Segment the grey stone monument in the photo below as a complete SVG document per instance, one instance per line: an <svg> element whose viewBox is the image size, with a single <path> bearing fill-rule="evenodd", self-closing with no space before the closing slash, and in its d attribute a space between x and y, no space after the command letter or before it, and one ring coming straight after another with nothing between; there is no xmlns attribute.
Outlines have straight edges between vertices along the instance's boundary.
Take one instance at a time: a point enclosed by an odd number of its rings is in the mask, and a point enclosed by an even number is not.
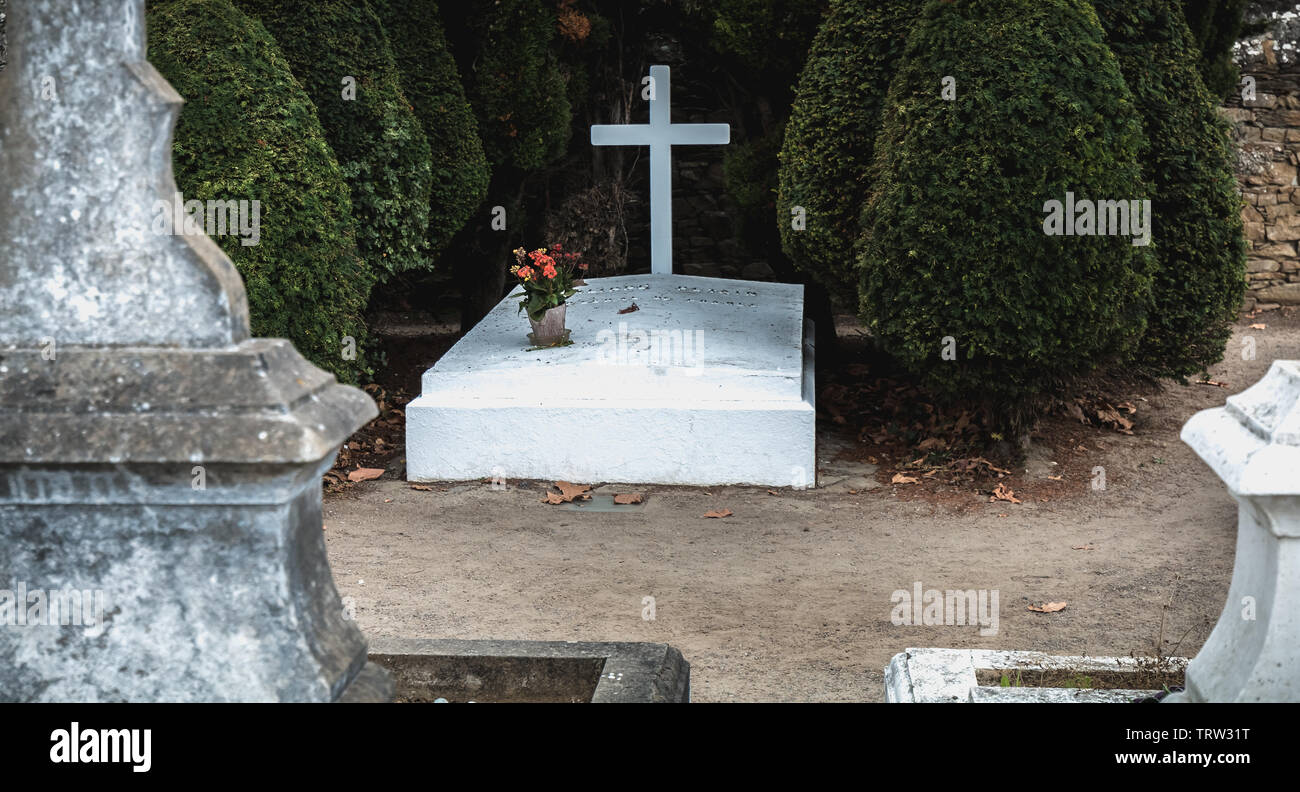
<svg viewBox="0 0 1300 792"><path fill-rule="evenodd" d="M8 65L0 77L0 549L0 701L320 701L392 699L392 679L367 660L366 642L340 601L328 566L322 531L320 479L343 441L377 411L368 397L309 364L286 341L250 338L244 284L228 258L205 235L159 235L152 226L157 200L172 200L171 131L183 100L145 60L144 0L83 0L79 3L21 2L7 8Z"/></svg>

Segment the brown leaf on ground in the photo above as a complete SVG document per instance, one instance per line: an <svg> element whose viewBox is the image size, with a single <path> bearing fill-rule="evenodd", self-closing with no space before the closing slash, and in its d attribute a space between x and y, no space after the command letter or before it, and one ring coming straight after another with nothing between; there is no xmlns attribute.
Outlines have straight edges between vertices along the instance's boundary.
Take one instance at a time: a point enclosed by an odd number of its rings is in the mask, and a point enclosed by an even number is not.
<svg viewBox="0 0 1300 792"><path fill-rule="evenodd" d="M588 485L581 485L563 481L556 481L555 486L560 489L564 497L570 501L575 499L586 500L590 499L589 491L592 488Z"/></svg>
<svg viewBox="0 0 1300 792"><path fill-rule="evenodd" d="M548 491L542 502L554 505L573 502L577 500L591 500L589 492L591 488L589 485L579 485L564 481L558 481L553 485L561 491L557 493Z"/></svg>
<svg viewBox="0 0 1300 792"><path fill-rule="evenodd" d="M1213 386L1223 388L1227 388L1229 387L1228 383L1214 380L1212 379L1207 379L1198 381L1197 384Z"/></svg>
<svg viewBox="0 0 1300 792"><path fill-rule="evenodd" d="M891 481L892 484L907 484L918 483L918 478L907 476L901 473L896 473L893 477Z"/></svg>
<svg viewBox="0 0 1300 792"><path fill-rule="evenodd" d="M615 494L614 499L614 503L620 505L624 505L639 504L643 502L643 497L641 493L629 493L625 494Z"/></svg>
<svg viewBox="0 0 1300 792"><path fill-rule="evenodd" d="M937 437L928 437L917 445L917 450L923 451L946 447L947 442L941 438Z"/></svg>
<svg viewBox="0 0 1300 792"><path fill-rule="evenodd" d="M1088 544L1084 544L1086 545L1072 546L1072 550L1083 550L1090 551L1095 549L1094 545Z"/></svg>
<svg viewBox="0 0 1300 792"><path fill-rule="evenodd" d="M629 307L619 310L618 314L622 315L629 314L640 310L638 305L634 301Z"/></svg>
<svg viewBox="0 0 1300 792"><path fill-rule="evenodd" d="M377 479L382 476L385 471L381 468L359 468L348 473L348 480L354 482L359 482Z"/></svg>
<svg viewBox="0 0 1300 792"><path fill-rule="evenodd" d="M1041 606L1029 605L1027 610L1042 613L1052 613L1061 611L1067 607L1067 602L1048 602Z"/></svg>
<svg viewBox="0 0 1300 792"><path fill-rule="evenodd" d="M999 483L993 490L990 498L990 502L999 501L1009 502L1015 504L1020 504L1022 501L1016 498L1013 491L1003 483Z"/></svg>
<svg viewBox="0 0 1300 792"><path fill-rule="evenodd" d="M1046 477L1048 480L1057 481L1063 481L1063 477L1058 475L1059 476L1050 476L1050 475Z"/></svg>
<svg viewBox="0 0 1300 792"><path fill-rule="evenodd" d="M733 512L729 509L723 509L717 510L710 511L704 514L703 517L717 519L729 517L733 515Z"/></svg>
<svg viewBox="0 0 1300 792"><path fill-rule="evenodd" d="M420 491L424 491L426 492L434 490L431 486L421 485L411 485L409 489Z"/></svg>
<svg viewBox="0 0 1300 792"><path fill-rule="evenodd" d="M1259 323L1255 324L1251 324L1249 329L1262 330L1267 328L1266 324Z"/></svg>

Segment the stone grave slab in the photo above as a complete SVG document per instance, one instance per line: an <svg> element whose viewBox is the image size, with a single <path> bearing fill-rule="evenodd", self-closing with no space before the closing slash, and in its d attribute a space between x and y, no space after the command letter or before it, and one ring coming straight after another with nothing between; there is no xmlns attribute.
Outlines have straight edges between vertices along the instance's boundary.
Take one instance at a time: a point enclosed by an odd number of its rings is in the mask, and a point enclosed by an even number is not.
<svg viewBox="0 0 1300 792"><path fill-rule="evenodd" d="M527 339L528 323L517 311L518 291L505 299L423 376L422 395L407 407L407 476L410 481L463 480L492 477L703 485L750 484L804 487L814 483L815 421L812 334L805 329L802 286L660 274L594 279L567 303L571 346L537 350Z"/></svg>

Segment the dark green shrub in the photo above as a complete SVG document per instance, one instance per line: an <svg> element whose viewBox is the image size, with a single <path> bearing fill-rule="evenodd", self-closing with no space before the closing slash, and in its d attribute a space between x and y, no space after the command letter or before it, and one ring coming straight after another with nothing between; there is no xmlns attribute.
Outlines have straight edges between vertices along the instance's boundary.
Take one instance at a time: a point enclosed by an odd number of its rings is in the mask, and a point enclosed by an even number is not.
<svg viewBox="0 0 1300 792"><path fill-rule="evenodd" d="M477 61L474 75L468 81L470 99L477 115L485 151L492 167L509 166L524 171L534 171L562 156L570 138L570 105L565 85L552 44L555 37L555 16L540 0L474 0L468 4L468 24Z"/></svg>
<svg viewBox="0 0 1300 792"><path fill-rule="evenodd" d="M1117 59L1143 123L1148 144L1140 158L1148 184L1152 187L1157 268L1152 289L1153 309L1144 338L1134 352L1140 365L1154 375L1184 377L1220 361L1245 289L1245 245L1228 128L1198 76L1195 49L1189 29L1171 0L1093 0L1109 45Z"/></svg>
<svg viewBox="0 0 1300 792"><path fill-rule="evenodd" d="M853 244L858 235L860 211L870 192L869 173L883 100L899 60L911 25L918 12L915 0L835 0L813 42L802 74L780 157L777 215L784 249L795 265L851 304L857 300ZM791 210L801 207L806 214L806 230L793 227Z"/></svg>
<svg viewBox="0 0 1300 792"><path fill-rule="evenodd" d="M826 0L716 0L708 5L713 8L714 45L722 52L732 55L747 67L763 72L772 71L790 75L802 67L810 44L827 6Z"/></svg>
<svg viewBox="0 0 1300 792"><path fill-rule="evenodd" d="M351 336L361 345L366 334L362 316L375 277L358 257L348 189L312 105L271 36L255 21L237 10L229 0L167 0L148 4L149 59L186 100L174 136L173 161L177 185L187 199L261 201L260 238L258 245L242 246L239 235L214 237L244 276L254 335L289 338L303 355L347 382L357 382L362 362L343 360L343 338Z"/></svg>
<svg viewBox="0 0 1300 792"><path fill-rule="evenodd" d="M1206 86L1215 97L1222 97L1234 89L1238 81L1238 71L1232 58L1232 51L1241 32L1247 0L1180 0L1195 44L1199 51L1198 67Z"/></svg>
<svg viewBox="0 0 1300 792"><path fill-rule="evenodd" d="M366 0L318 0L309 4L296 0L235 0L239 7L262 22L275 38L317 110L327 138L336 155L350 187L358 231L358 247L365 261L381 275L430 266L425 236L428 226L431 173L429 144L402 90L394 56L378 19ZM344 99L345 78L355 79L355 100Z"/></svg>
<svg viewBox="0 0 1300 792"><path fill-rule="evenodd" d="M1037 394L1108 359L1120 359L1143 333L1150 288L1151 251L1120 235L1047 235L1047 201L1065 201L1067 191L1092 201L1148 199L1137 158L1143 141L1140 121L1091 5L1085 0L931 0L921 12L888 97L877 145L875 192L863 217L862 314L883 346L937 392L997 408L994 419L1022 429ZM941 98L942 80L955 77L955 100ZM942 358L954 345L956 359Z"/></svg>
<svg viewBox="0 0 1300 792"><path fill-rule="evenodd" d="M439 253L478 207L487 191L489 172L473 112L466 98L457 66L447 42L435 0L371 0L392 46L401 78L402 88L425 132L432 156L432 182L428 234L431 253Z"/></svg>

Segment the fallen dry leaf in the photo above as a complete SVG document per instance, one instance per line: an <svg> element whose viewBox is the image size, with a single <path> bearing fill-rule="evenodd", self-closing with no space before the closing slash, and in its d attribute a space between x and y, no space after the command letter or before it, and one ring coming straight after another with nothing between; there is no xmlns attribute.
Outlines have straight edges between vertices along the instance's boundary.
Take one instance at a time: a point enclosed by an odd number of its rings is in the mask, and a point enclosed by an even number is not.
<svg viewBox="0 0 1300 792"><path fill-rule="evenodd" d="M729 509L722 509L708 512L702 516L706 518L713 518L717 519L729 517L733 515L733 512Z"/></svg>
<svg viewBox="0 0 1300 792"><path fill-rule="evenodd" d="M411 485L410 488L414 490L421 491L433 491L433 487L422 485Z"/></svg>
<svg viewBox="0 0 1300 792"><path fill-rule="evenodd" d="M560 489L564 497L569 500L579 499L584 500L589 500L591 496L587 494L591 488L589 485L579 485L564 481L558 481L554 485Z"/></svg>
<svg viewBox="0 0 1300 792"><path fill-rule="evenodd" d="M779 498L779 494L777 491L773 490L767 490L767 494L771 495L772 496L778 496Z"/></svg>
<svg viewBox="0 0 1300 792"><path fill-rule="evenodd" d="M349 481L358 482L377 479L384 473L384 469L378 468L359 468L348 473L348 477Z"/></svg>
<svg viewBox="0 0 1300 792"><path fill-rule="evenodd" d="M640 310L638 305L634 301L629 307L619 310L618 314L622 315L629 314Z"/></svg>
<svg viewBox="0 0 1300 792"><path fill-rule="evenodd" d="M1052 613L1061 611L1067 607L1067 602L1050 602L1040 606L1032 605L1028 606L1028 610L1041 613Z"/></svg>
<svg viewBox="0 0 1300 792"><path fill-rule="evenodd" d="M577 500L591 500L589 492L591 488L589 485L579 485L564 481L557 481L554 485L561 493L547 492L542 502L554 505L573 502Z"/></svg>
<svg viewBox="0 0 1300 792"><path fill-rule="evenodd" d="M903 484L918 483L918 478L907 476L901 473L896 473L891 480L891 484Z"/></svg>
<svg viewBox="0 0 1300 792"><path fill-rule="evenodd" d="M629 493L627 494L615 494L614 499L614 504L624 505L639 504L643 502L643 496L639 493Z"/></svg>
<svg viewBox="0 0 1300 792"><path fill-rule="evenodd" d="M1073 550L1085 550L1090 551L1095 549L1094 545L1088 544L1083 545L1075 546L1072 547Z"/></svg>
<svg viewBox="0 0 1300 792"><path fill-rule="evenodd" d="M1063 481L1063 477L1061 476L1050 476L1050 475L1046 477L1048 480L1057 481Z"/></svg>
<svg viewBox="0 0 1300 792"><path fill-rule="evenodd" d="M1267 324L1256 323L1258 324L1251 324L1249 329L1262 330L1267 328Z"/></svg>
<svg viewBox="0 0 1300 792"><path fill-rule="evenodd" d="M989 502L1000 501L1008 502L1019 505L1022 501L1016 498L1013 491L1003 483L999 483L992 492Z"/></svg>
<svg viewBox="0 0 1300 792"><path fill-rule="evenodd" d="M1217 381L1212 379L1206 379L1197 382L1196 384L1208 385L1223 388L1230 387L1226 382Z"/></svg>

